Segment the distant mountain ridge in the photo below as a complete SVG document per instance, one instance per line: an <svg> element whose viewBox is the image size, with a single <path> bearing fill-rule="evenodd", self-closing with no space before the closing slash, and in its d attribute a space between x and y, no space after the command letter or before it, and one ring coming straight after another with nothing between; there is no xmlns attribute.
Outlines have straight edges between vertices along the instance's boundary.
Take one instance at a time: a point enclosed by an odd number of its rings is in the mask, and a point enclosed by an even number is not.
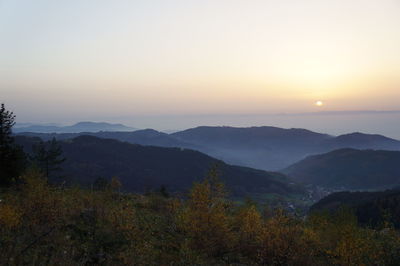
<svg viewBox="0 0 400 266"><path fill-rule="evenodd" d="M185 140L189 140L193 143L208 145L217 145L225 148L229 148L233 145L240 147L250 148L248 147L259 148L260 146L267 148L280 146L282 141L285 141L285 144L297 144L304 141L305 146L310 144L305 141L312 142L321 141L330 137L329 135L317 133L304 129L286 129L274 127L264 126L262 127L236 128L237 127L200 127L189 129L171 134L178 139Z"/></svg>
<svg viewBox="0 0 400 266"><path fill-rule="evenodd" d="M81 136L92 136L100 138L111 139L127 142L134 144L146 145L151 146L168 147L189 148L196 149L196 145L195 145L178 140L168 134L151 129L145 129L141 130L120 132L105 131L99 132L91 132L69 133L37 133L27 132L19 134L20 135L28 136L33 137L38 137L46 141L55 138L58 140L63 140L72 139Z"/></svg>
<svg viewBox="0 0 400 266"><path fill-rule="evenodd" d="M26 135L37 136L47 140L53 137L60 139L67 139L86 134L103 138L110 138L137 144L167 147L178 147L194 149L232 164L245 166L260 169L277 171L285 168L309 156L324 153L338 149L345 148L386 150L400 150L400 141L377 135L358 133L353 133L335 137L327 134L318 133L304 129L286 129L268 126L243 128L231 127L213 127L203 126L168 134L149 129L130 132L109 132L66 134L54 134L22 133Z"/></svg>
<svg viewBox="0 0 400 266"><path fill-rule="evenodd" d="M372 149L395 150L400 150L400 141L388 138L380 135L376 135L357 133L348 134L335 137L330 135L318 133L304 129L285 129L273 127L255 127L245 128L223 127L199 127L178 132L170 135L188 143L193 143L201 147L201 151L228 162L260 169L279 170L288 166L311 155L323 153L342 148Z"/></svg>
<svg viewBox="0 0 400 266"><path fill-rule="evenodd" d="M358 132L354 132L356 133L345 134L334 138L327 141L326 145L335 149L346 148L364 149L369 148L376 147L376 149L389 150L395 149L399 149L400 145L400 141L376 134L365 134Z"/></svg>
<svg viewBox="0 0 400 266"><path fill-rule="evenodd" d="M17 127L12 130L16 133L26 132L43 133L70 133L89 132L112 131L132 131L136 129L134 128L128 127L122 124L114 124L103 122L80 122L70 126L65 126L43 125L31 125L24 127Z"/></svg>
<svg viewBox="0 0 400 266"><path fill-rule="evenodd" d="M351 189L385 189L394 187L400 185L400 151L368 150L359 150L346 148L337 150L323 154L311 156L283 170L282 172L289 175L294 181L336 189L346 190Z"/></svg>

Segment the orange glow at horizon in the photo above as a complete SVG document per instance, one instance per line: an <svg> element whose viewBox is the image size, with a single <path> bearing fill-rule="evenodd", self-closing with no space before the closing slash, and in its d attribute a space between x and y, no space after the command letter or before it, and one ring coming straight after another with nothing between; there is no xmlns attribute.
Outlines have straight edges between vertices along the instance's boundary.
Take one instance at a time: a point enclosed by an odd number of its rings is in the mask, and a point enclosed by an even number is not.
<svg viewBox="0 0 400 266"><path fill-rule="evenodd" d="M195 1L159 0L151 1L95 1L60 1L55 4L48 0L36 3L2 0L0 11L0 26L0 75L0 93L2 100L14 104L18 109L46 113L58 106L60 112L68 112L72 105L78 113L99 113L99 106L113 106L106 111L113 114L137 114L244 113L307 112L323 106L323 111L355 110L397 110L400 97L400 3L393 0L310 0L250 1L213 0ZM317 99L324 99L317 105Z"/></svg>

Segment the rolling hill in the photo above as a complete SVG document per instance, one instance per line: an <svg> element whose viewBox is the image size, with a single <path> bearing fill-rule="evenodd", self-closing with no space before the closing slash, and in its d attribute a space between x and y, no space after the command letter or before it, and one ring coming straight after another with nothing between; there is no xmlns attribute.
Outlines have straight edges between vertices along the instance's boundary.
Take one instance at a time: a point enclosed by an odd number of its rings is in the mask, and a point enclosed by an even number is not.
<svg viewBox="0 0 400 266"><path fill-rule="evenodd" d="M308 184L312 184L334 189L383 189L392 187L400 184L400 151L369 150L341 149L324 154L311 156L281 171L287 174L296 181Z"/></svg>
<svg viewBox="0 0 400 266"><path fill-rule="evenodd" d="M357 132L355 133L341 135L337 137L325 140L322 144L327 149L331 150L344 148L365 149L388 150L400 150L400 141L394 139L388 138L384 136L375 134L365 134Z"/></svg>
<svg viewBox="0 0 400 266"><path fill-rule="evenodd" d="M325 134L317 133L303 129L285 129L273 127L255 127L245 128L223 127L199 127L170 134L179 140L198 145L201 151L231 163L248 166L261 169L280 170L290 165L311 155L323 153L342 148L373 149L396 150L400 150L400 141L392 139L379 135L375 135L359 133L348 134L335 137Z"/></svg>
<svg viewBox="0 0 400 266"><path fill-rule="evenodd" d="M170 134L179 140L198 145L201 151L231 163L262 169L278 170L292 163L297 161L313 151L315 146L322 141L331 137L329 135L317 133L303 129L285 129L273 127L254 127L246 128L224 127L199 127Z"/></svg>
<svg viewBox="0 0 400 266"><path fill-rule="evenodd" d="M350 208L358 218L358 223L369 226L383 226L385 222L392 223L396 228L400 228L400 190L385 190L387 191L373 192L339 192L331 194L317 202L310 209L310 213L321 212L326 212L334 213L338 211L342 208Z"/></svg>

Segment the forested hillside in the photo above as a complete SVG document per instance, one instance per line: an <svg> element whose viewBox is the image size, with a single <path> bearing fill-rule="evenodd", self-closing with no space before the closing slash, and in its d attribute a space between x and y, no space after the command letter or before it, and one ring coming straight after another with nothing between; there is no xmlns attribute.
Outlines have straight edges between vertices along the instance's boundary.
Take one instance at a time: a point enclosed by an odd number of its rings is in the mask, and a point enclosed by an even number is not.
<svg viewBox="0 0 400 266"><path fill-rule="evenodd" d="M348 189L382 189L394 187L400 184L400 151L367 150L345 149L341 149L320 155L311 156L287 168L283 171L296 181L308 184L312 184L335 189L347 190Z"/></svg>
<svg viewBox="0 0 400 266"><path fill-rule="evenodd" d="M358 219L358 222L363 225L372 227L392 225L397 228L400 228L400 190L386 190L388 191L374 192L340 192L334 193L322 199L310 208L311 213L327 211L333 213L340 211L341 208L348 208L354 212Z"/></svg>
<svg viewBox="0 0 400 266"><path fill-rule="evenodd" d="M160 148L162 147L136 145L111 139L105 139L89 136L82 136L60 142L66 161L62 164L63 172L59 174L65 175L69 183L75 183L89 187L100 177L109 180L116 175L122 182L124 191L131 191L143 192L148 190L157 189L164 185L169 191L184 191L191 187L193 182L201 180L213 166L217 166L223 180L234 195L243 197L255 193L273 193L286 196L295 194L304 195L305 191L302 187L292 184L285 175L242 167L228 165L221 161L196 151L179 148ZM29 137L17 136L17 142L24 146L27 152L31 152L31 147L41 140Z"/></svg>

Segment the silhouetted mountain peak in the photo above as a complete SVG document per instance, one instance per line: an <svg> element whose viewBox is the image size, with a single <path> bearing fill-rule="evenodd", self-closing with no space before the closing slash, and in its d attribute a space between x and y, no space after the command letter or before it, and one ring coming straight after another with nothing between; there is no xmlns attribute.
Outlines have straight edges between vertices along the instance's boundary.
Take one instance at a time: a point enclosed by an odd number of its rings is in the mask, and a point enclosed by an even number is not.
<svg viewBox="0 0 400 266"><path fill-rule="evenodd" d="M377 134L367 134L359 132L353 132L355 133L344 134L337 137L336 138L336 139L341 140L359 140L378 141L385 141L383 140L392 141L397 141L394 139L390 138Z"/></svg>
<svg viewBox="0 0 400 266"><path fill-rule="evenodd" d="M371 149L394 150L400 150L400 141L376 134L366 134L358 132L353 133L341 135L335 138L328 140L324 143L328 148L335 149L350 147L358 149Z"/></svg>

